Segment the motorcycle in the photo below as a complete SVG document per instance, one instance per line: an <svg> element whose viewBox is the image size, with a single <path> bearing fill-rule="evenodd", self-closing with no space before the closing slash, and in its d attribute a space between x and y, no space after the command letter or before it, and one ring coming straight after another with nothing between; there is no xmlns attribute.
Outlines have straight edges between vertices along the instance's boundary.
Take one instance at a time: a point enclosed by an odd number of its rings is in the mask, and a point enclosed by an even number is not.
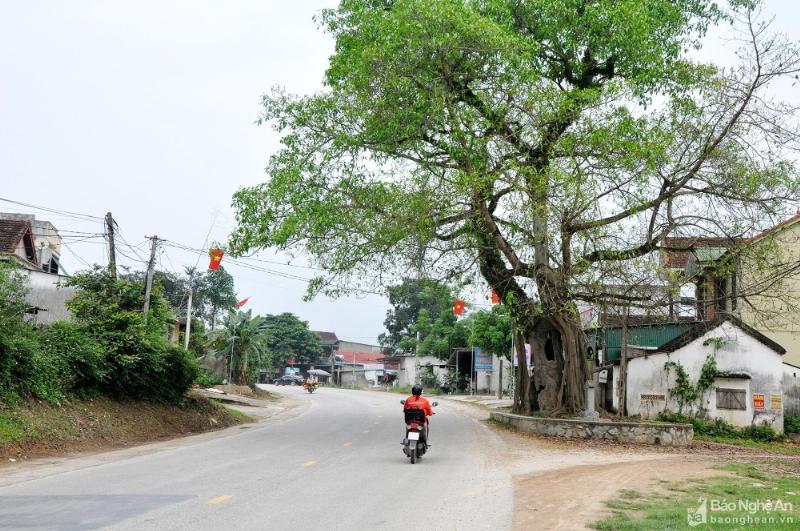
<svg viewBox="0 0 800 531"><path fill-rule="evenodd" d="M304 383L303 388L309 392L309 394L313 393L318 387L318 383L314 383L308 384L310 383Z"/></svg>
<svg viewBox="0 0 800 531"><path fill-rule="evenodd" d="M425 415L423 411L418 409L405 410L406 435L402 442L404 454L410 459L412 465L425 454L428 448L428 443L426 438L425 423ZM434 407L438 406L438 402L434 402L430 405ZM400 403L405 405L405 400L401 400Z"/></svg>

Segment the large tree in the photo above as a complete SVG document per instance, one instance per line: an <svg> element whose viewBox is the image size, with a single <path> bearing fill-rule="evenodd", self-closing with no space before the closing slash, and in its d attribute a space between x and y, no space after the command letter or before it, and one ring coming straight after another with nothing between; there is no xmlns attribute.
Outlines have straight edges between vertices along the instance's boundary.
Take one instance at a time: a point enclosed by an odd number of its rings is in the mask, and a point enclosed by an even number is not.
<svg viewBox="0 0 800 531"><path fill-rule="evenodd" d="M789 159L798 139L792 123L795 110L767 97L770 84L799 70L796 48L772 36L752 17L757 1L663 0L343 0L337 9L324 12L320 22L337 41L322 92L301 98L278 92L264 98L265 116L283 134L283 149L270 159L268 182L239 191L233 199L239 221L229 246L235 254L265 247L305 251L325 273L309 289L333 294L401 277L405 271L422 266L430 278L453 278L477 269L509 308L516 327L518 356L525 341L531 344L536 370L531 383L521 354L516 411L526 413L532 409L581 411L588 370L584 361L585 343L576 306L582 301L597 304L646 304L635 291L605 288L660 278L658 255L665 235L740 236L773 221L798 194L797 174ZM709 27L733 21L741 24L743 40L733 68L722 69L699 61L697 51Z"/></svg>
<svg viewBox="0 0 800 531"><path fill-rule="evenodd" d="M398 284L387 288L390 308L387 312L384 324L387 331L379 336L379 342L387 354L394 354L400 352L416 352L416 330L414 326L419 320L420 312L426 312L428 320L436 320L443 314L452 314L454 295L451 289L444 284L435 280L424 278L405 278Z"/></svg>
<svg viewBox="0 0 800 531"><path fill-rule="evenodd" d="M265 320L267 328L265 344L271 355L274 365L279 365L285 362L285 358L293 358L296 363L307 363L312 364L318 361L322 353L322 348L318 336L309 329L307 322L299 319L296 315L288 312L276 315L266 315Z"/></svg>

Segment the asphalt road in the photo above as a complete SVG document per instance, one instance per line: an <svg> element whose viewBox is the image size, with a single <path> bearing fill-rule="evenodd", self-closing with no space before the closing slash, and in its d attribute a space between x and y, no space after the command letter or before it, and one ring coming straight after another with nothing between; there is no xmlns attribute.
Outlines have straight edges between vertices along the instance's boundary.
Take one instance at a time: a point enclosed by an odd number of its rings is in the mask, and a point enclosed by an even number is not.
<svg viewBox="0 0 800 531"><path fill-rule="evenodd" d="M286 419L227 430L223 433L178 441L137 454L102 459L78 458L66 466L41 466L29 477L0 480L0 529L42 529L65 530L88 529L269 529L274 530L339 529L466 530L511 528L513 497L511 478L497 458L499 439L486 427L442 401L430 423L431 450L416 464L411 465L402 452L403 422L399 395L323 388L310 396L300 388L268 386L270 390L291 395L310 404L301 414Z"/></svg>

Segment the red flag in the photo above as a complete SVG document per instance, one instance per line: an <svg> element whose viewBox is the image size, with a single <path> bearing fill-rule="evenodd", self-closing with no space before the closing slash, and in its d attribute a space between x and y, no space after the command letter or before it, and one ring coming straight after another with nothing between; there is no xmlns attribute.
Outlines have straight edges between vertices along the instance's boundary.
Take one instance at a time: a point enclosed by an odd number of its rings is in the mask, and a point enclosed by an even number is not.
<svg viewBox="0 0 800 531"><path fill-rule="evenodd" d="M249 297L237 302L237 307L241 307L246 304L249 300Z"/></svg>
<svg viewBox="0 0 800 531"><path fill-rule="evenodd" d="M454 303L453 310L454 314L460 317L463 313L465 308L465 304L463 300L459 299L456 299Z"/></svg>
<svg viewBox="0 0 800 531"><path fill-rule="evenodd" d="M493 290L495 289L491 289L491 301L492 305L497 304L501 302L500 296Z"/></svg>
<svg viewBox="0 0 800 531"><path fill-rule="evenodd" d="M209 254L210 256L210 260L209 269L213 270L217 270L219 268L224 252L222 249L216 248L211 250Z"/></svg>

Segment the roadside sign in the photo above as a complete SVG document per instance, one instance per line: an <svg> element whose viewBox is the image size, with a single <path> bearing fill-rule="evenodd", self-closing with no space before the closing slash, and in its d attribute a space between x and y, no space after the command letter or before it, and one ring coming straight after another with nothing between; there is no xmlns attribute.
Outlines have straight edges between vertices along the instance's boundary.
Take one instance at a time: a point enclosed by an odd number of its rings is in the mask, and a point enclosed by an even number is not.
<svg viewBox="0 0 800 531"><path fill-rule="evenodd" d="M475 370L485 372L492 371L493 367L492 359L492 355L488 353L482 352L478 347L474 347L475 365Z"/></svg>
<svg viewBox="0 0 800 531"><path fill-rule="evenodd" d="M770 397L771 398L770 403L770 409L774 411L778 411L782 410L782 399L781 395L771 394Z"/></svg>
<svg viewBox="0 0 800 531"><path fill-rule="evenodd" d="M754 410L759 411L765 411L765 395L760 393L753 393L753 406Z"/></svg>

